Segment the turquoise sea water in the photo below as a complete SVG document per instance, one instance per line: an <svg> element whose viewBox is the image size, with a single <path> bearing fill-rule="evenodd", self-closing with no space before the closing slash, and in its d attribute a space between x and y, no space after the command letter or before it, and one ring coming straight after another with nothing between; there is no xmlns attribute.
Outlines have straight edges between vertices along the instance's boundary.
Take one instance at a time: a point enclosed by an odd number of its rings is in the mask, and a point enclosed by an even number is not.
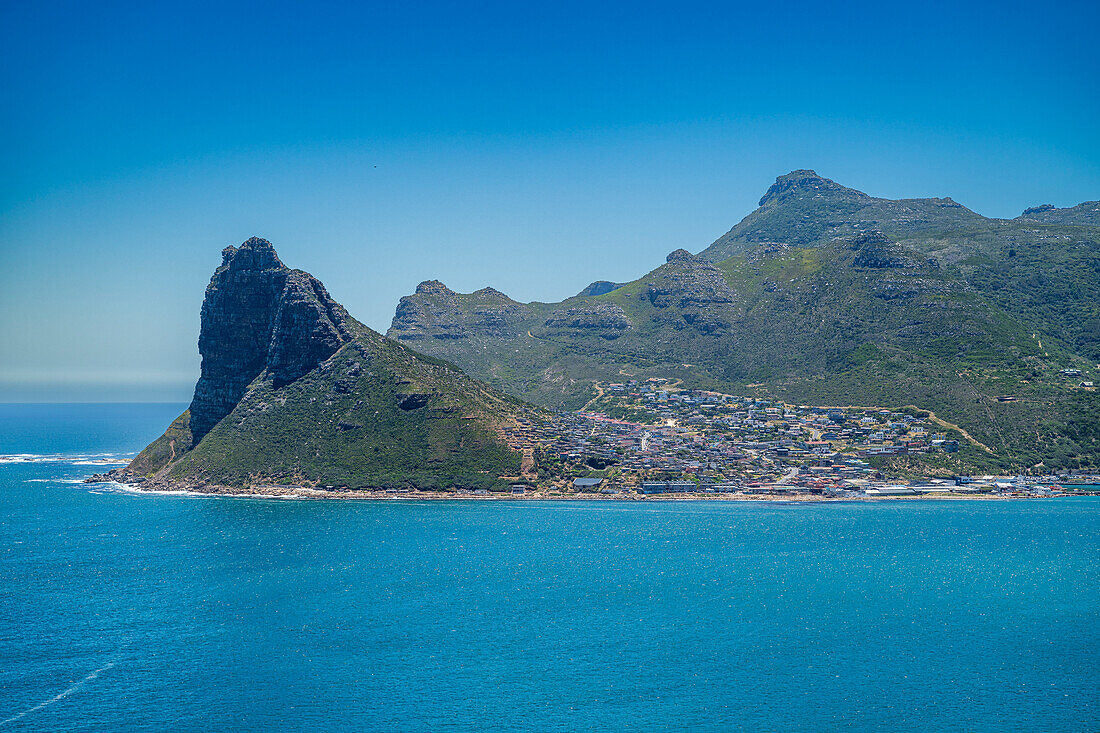
<svg viewBox="0 0 1100 733"><path fill-rule="evenodd" d="M1002 502L924 501L798 505L755 503L537 503L292 501L128 494L74 483L96 468L57 461L0 464L0 730L241 730L842 730L1079 731L1100 729L1100 498ZM0 406L0 454L75 455L133 451L155 436L183 406Z"/></svg>

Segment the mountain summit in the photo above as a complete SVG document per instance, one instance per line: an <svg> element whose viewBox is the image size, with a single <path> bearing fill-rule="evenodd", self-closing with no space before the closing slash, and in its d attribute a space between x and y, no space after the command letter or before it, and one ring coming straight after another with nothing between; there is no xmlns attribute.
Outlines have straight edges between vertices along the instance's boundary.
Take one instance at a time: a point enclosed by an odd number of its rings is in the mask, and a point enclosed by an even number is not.
<svg viewBox="0 0 1100 733"><path fill-rule="evenodd" d="M499 476L518 474L522 457L504 442L503 431L529 409L481 384L445 362L416 354L374 332L350 316L311 274L285 267L268 241L253 237L238 247L228 247L207 288L201 312L200 349L202 368L189 409L125 468L112 472L111 479L157 486L231 491L247 486L282 485L359 488L484 488L497 484Z"/></svg>
<svg viewBox="0 0 1100 733"><path fill-rule="evenodd" d="M306 272L287 269L268 240L252 237L238 247L227 247L206 291L200 318L199 350L202 357L201 373L189 411L192 435L196 443L235 408L255 378L266 372L276 388L289 384L316 367L354 337L352 320L342 306L333 301L322 284Z"/></svg>
<svg viewBox="0 0 1100 733"><path fill-rule="evenodd" d="M763 242L777 242L794 245L811 245L874 228L880 229L893 238L901 240L915 234L954 229L977 224L987 220L948 197L893 200L874 197L821 176L812 170L797 170L779 177L759 201L759 207L701 253L700 257L717 262Z"/></svg>
<svg viewBox="0 0 1100 733"><path fill-rule="evenodd" d="M829 179L822 177L812 170L796 170L785 175L777 177L776 182L770 187L759 201L758 206L762 207L773 206L781 203L785 200L802 196L826 196L871 199L867 195L853 189L849 189Z"/></svg>

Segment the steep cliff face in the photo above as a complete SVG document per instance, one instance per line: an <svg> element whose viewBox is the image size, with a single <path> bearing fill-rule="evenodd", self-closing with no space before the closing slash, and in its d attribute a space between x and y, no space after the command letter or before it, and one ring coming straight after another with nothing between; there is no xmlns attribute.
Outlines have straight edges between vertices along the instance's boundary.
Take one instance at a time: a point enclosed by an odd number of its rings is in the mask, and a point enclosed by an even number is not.
<svg viewBox="0 0 1100 733"><path fill-rule="evenodd" d="M265 368L272 377L276 388L293 382L327 359L353 337L348 316L343 307L333 301L322 284L306 272L292 271L288 276L278 302Z"/></svg>
<svg viewBox="0 0 1100 733"><path fill-rule="evenodd" d="M270 241L253 237L237 248L231 246L223 250L223 260L208 285L201 313L199 348L202 359L201 374L189 409L191 431L194 442L198 442L239 403L250 383L267 368L280 386L294 381L326 359L351 338L346 310L333 301L321 283L307 273L290 270L279 259Z"/></svg>
<svg viewBox="0 0 1100 733"><path fill-rule="evenodd" d="M269 484L312 486L447 488L452 486L487 487L519 471L521 457L502 440L501 427L530 412L528 408L481 385L451 365L412 352L352 319L311 274L285 267L268 241L254 237L238 247L227 248L206 292L201 315L200 349L203 367L190 408L125 468L111 472L110 479L161 487L181 486L206 490ZM481 293L485 299L504 298L496 291Z"/></svg>

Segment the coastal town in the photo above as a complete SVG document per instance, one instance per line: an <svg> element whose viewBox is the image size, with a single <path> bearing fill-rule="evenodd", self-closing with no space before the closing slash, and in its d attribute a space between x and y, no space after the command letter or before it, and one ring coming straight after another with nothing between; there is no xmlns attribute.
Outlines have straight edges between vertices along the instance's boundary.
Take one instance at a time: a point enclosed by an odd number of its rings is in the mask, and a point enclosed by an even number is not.
<svg viewBox="0 0 1100 733"><path fill-rule="evenodd" d="M1030 498L1100 494L1100 473L1082 472L1041 475L973 475L957 470L966 451L977 452L982 445L958 428L918 408L888 409L873 407L791 405L775 399L686 388L678 380L651 378L641 381L596 384L596 396L580 410L550 414L532 409L501 430L508 445L525 457L519 475L503 477L490 488L455 487L444 490L407 487L358 488L337 484L256 483L241 487L206 483L182 487L202 493L297 498L533 499L612 500L697 499L807 501L908 498ZM120 486L139 491L169 490L161 481L130 475ZM0 455L0 462L72 462L72 456ZM81 456L81 464L126 465L128 457ZM90 476L87 483L118 483L116 475L109 473Z"/></svg>
<svg viewBox="0 0 1100 733"><path fill-rule="evenodd" d="M712 495L807 498L939 496L1043 496L1100 491L1100 476L1066 474L1047 476L974 476L951 473L952 457L968 448L966 435L937 421L932 413L871 408L792 405L773 400L682 388L676 380L653 379L596 384L597 397L580 411L560 413L545 421L531 420L504 431L510 445L532 457L535 468L511 486L513 493L664 497ZM937 467L926 475L898 470L898 466Z"/></svg>

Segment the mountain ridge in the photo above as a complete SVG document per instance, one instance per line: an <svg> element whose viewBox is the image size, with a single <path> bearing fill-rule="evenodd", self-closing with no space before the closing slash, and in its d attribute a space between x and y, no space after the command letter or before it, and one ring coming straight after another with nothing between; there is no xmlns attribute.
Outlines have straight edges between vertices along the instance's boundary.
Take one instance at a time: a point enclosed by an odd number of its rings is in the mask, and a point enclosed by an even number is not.
<svg viewBox="0 0 1100 733"><path fill-rule="evenodd" d="M678 249L649 274L596 296L574 296L557 303L520 303L509 298L498 308L479 295L449 292L445 303L436 294L419 292L402 299L388 334L395 339L453 362L500 389L555 409L577 407L592 398L592 382L622 380L626 375L671 377L699 387L746 390L751 384L792 401L829 400L829 404L922 404L980 436L1006 465L1029 466L1048 461L1096 461L1100 453L1097 431L1068 429L1076 414L1093 414L1095 393L1064 382L1061 369L1091 369L1085 358L1100 354L1100 294L1086 282L1100 282L1100 228L986 219L949 198L892 200L874 198L802 169L780 177L761 199L761 206L698 255ZM1042 426L1028 438L1027 423ZM437 320L417 318L427 311Z"/></svg>

